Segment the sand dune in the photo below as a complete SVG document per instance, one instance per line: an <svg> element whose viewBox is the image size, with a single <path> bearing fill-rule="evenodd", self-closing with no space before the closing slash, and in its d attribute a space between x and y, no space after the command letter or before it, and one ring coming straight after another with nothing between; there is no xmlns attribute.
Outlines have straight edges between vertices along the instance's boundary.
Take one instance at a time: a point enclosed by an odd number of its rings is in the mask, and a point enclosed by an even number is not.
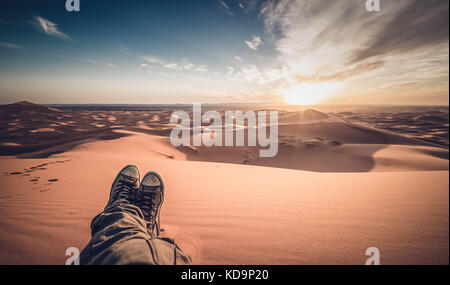
<svg viewBox="0 0 450 285"><path fill-rule="evenodd" d="M421 107L410 107L405 110L399 111L392 107L386 109L393 112L386 112L386 110L354 110L351 112L339 112L338 115L349 122L367 124L377 128L402 134L414 138L429 142L440 146L449 147L449 118L448 109L443 108Z"/></svg>
<svg viewBox="0 0 450 285"><path fill-rule="evenodd" d="M379 129L363 120L353 121L348 118L353 114L338 115L311 110L280 112L280 142L278 155L273 158L260 158L257 154L258 149L249 147L189 147L173 148L168 138L171 128L168 122L171 111L110 111L60 110L20 103L13 113L0 106L1 122L14 122L17 129L8 132L2 123L0 170L0 264L65 264L65 249L72 246L81 248L89 241L89 222L105 205L112 180L123 165L132 163L140 167L142 171L157 170L166 178L167 194L162 214L163 234L174 238L192 257L195 264L365 264L365 248L373 246L380 248L382 264L448 264L449 201L448 182L448 150L445 146L387 129ZM29 133L38 128L53 128L55 132ZM40 114L40 118L24 116L30 109Z"/></svg>
<svg viewBox="0 0 450 285"><path fill-rule="evenodd" d="M167 195L162 217L162 224L166 235L173 237L190 253L196 264L245 264L249 263L300 264L364 264L364 250L371 245L381 249L383 264L448 264L448 171L387 172L383 173L317 173L257 166L183 161L183 153L171 150L160 137L131 136L112 141L93 142L78 147L69 152L46 159L46 170L35 170L30 177L39 177L38 182L30 182L29 176L13 175L2 178L0 241L3 247L0 264L42 263L61 264L65 261L64 250L70 246L83 247L88 240L90 219L104 206L112 179L119 168L128 163L134 163L144 170L158 169L167 180ZM19 171L42 162L42 160L1 158L1 172L13 169ZM168 158L163 152L172 154L175 159Z"/></svg>

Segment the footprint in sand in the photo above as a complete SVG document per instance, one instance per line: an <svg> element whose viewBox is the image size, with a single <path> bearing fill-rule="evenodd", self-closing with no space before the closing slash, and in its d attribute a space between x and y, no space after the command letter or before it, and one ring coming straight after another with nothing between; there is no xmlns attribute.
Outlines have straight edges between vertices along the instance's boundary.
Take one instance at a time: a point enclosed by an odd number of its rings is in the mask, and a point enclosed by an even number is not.
<svg viewBox="0 0 450 285"><path fill-rule="evenodd" d="M73 160L71 159L68 159L64 160L55 161L52 163L63 163L68 162Z"/></svg>
<svg viewBox="0 0 450 285"><path fill-rule="evenodd" d="M14 197L9 195L7 196L0 197L0 201L1 201Z"/></svg>
<svg viewBox="0 0 450 285"><path fill-rule="evenodd" d="M38 170L48 170L45 166L53 164L58 163L58 164L63 163L70 161L72 161L72 159L66 159L64 160L59 160L46 163L42 163L38 165L29 167L28 168L24 168L23 171L5 172L3 174L4 176L19 175L26 177L32 176L31 175L31 173ZM54 183L59 181L59 179L57 178L52 178L47 180L47 183L41 184L43 183L39 183L40 179L40 177L36 176L34 177L30 177L29 180L30 183L36 186L31 190L38 190L41 192L46 192L51 190L50 186L54 185Z"/></svg>
<svg viewBox="0 0 450 285"><path fill-rule="evenodd" d="M333 146L338 146L342 145L342 143L338 141L332 141L329 143Z"/></svg>

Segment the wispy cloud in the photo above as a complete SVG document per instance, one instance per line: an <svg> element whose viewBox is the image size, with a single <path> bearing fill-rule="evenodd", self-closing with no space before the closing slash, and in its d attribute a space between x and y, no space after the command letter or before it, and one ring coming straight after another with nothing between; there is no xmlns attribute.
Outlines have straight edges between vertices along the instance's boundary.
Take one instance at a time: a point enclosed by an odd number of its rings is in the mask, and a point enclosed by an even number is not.
<svg viewBox="0 0 450 285"><path fill-rule="evenodd" d="M72 38L58 29L57 24L54 23L44 18L39 16L35 16L34 19L34 24L43 32L49 35L57 37L66 40L72 40Z"/></svg>
<svg viewBox="0 0 450 285"><path fill-rule="evenodd" d="M148 63L153 64L169 69L179 71L188 70L192 70L199 71L203 72L208 70L206 65L198 66L196 67L195 65L188 61L174 62L168 62L158 57L152 56L142 56L142 59ZM141 64L141 66L145 67L149 67L148 64Z"/></svg>
<svg viewBox="0 0 450 285"><path fill-rule="evenodd" d="M238 4L239 8L241 8L244 13L247 13L255 11L259 6L260 5L259 0L241 0Z"/></svg>
<svg viewBox="0 0 450 285"><path fill-rule="evenodd" d="M104 62L91 59L80 59L81 61L96 65L100 65L105 66L111 68L115 68L115 65L111 63L107 62Z"/></svg>
<svg viewBox="0 0 450 285"><path fill-rule="evenodd" d="M226 75L229 76L231 76L233 74L234 70L234 68L229 66L226 66L227 71Z"/></svg>
<svg viewBox="0 0 450 285"><path fill-rule="evenodd" d="M116 43L117 50L124 55L129 55L130 51L129 48L124 45L120 43L118 43L117 45Z"/></svg>
<svg viewBox="0 0 450 285"><path fill-rule="evenodd" d="M24 47L13 43L4 42L0 42L0 47L12 49L24 49Z"/></svg>
<svg viewBox="0 0 450 285"><path fill-rule="evenodd" d="M238 81L243 80L252 83L256 83L262 85L275 82L277 81L286 79L287 73L287 69L285 66L281 66L278 68L262 70L255 65L251 64L243 67L239 70L233 73L232 79Z"/></svg>
<svg viewBox="0 0 450 285"><path fill-rule="evenodd" d="M352 59L355 62L380 55L396 53L430 46L448 41L449 33L449 1L441 0L431 0L426 2L419 0L412 0L407 3L384 27L369 40L367 45L363 48L357 51Z"/></svg>
<svg viewBox="0 0 450 285"><path fill-rule="evenodd" d="M222 0L218 0L220 4L220 6L222 10L222 11L231 16L233 16L233 13L228 5L229 4L227 4Z"/></svg>
<svg viewBox="0 0 450 285"><path fill-rule="evenodd" d="M208 71L208 69L206 65L200 65L202 66L198 66L195 70L197 71L204 72Z"/></svg>
<svg viewBox="0 0 450 285"><path fill-rule="evenodd" d="M246 40L245 42L248 47L254 50L258 50L258 49L263 43L260 37L258 36L252 36L251 42Z"/></svg>
<svg viewBox="0 0 450 285"><path fill-rule="evenodd" d="M382 13L368 13L361 1L332 1L328 0L300 1L281 0L265 2L261 8L260 15L264 22L266 32L273 36L277 56L273 64L287 66L287 81L292 80L294 84L303 81L348 80L378 71L387 75L387 81L407 66L412 70L418 70L408 64L412 62L417 64L434 52L448 51L448 37L449 33L448 20L449 0L432 0L424 2L419 0L385 1ZM442 62L435 61L435 66L441 66ZM422 51L414 53L415 49Z"/></svg>
<svg viewBox="0 0 450 285"><path fill-rule="evenodd" d="M169 64L164 64L163 66L169 69L171 69L178 70L179 68L178 64L174 63L167 63Z"/></svg>
<svg viewBox="0 0 450 285"><path fill-rule="evenodd" d="M150 63L161 64L163 64L163 61L160 59L156 57L152 56L143 56L142 59Z"/></svg>
<svg viewBox="0 0 450 285"><path fill-rule="evenodd" d="M182 67L187 70L190 70L195 66L191 63L187 63L182 66Z"/></svg>

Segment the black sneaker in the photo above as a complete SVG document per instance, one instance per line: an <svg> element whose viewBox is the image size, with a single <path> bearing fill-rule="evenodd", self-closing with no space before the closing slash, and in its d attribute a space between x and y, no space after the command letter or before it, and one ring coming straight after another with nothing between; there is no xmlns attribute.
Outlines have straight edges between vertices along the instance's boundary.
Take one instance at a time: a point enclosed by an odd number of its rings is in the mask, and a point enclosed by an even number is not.
<svg viewBox="0 0 450 285"><path fill-rule="evenodd" d="M138 189L140 176L139 170L136 166L132 165L128 165L121 170L117 175L112 185L110 192L110 197L108 202L105 208L105 210L111 206L115 201L120 200L124 200L132 204L136 189Z"/></svg>
<svg viewBox="0 0 450 285"><path fill-rule="evenodd" d="M162 177L156 172L151 171L147 173L142 180L139 188L136 193L135 203L141 210L147 223L148 227L149 234L153 237L157 237L160 232L160 212L164 199L164 183Z"/></svg>

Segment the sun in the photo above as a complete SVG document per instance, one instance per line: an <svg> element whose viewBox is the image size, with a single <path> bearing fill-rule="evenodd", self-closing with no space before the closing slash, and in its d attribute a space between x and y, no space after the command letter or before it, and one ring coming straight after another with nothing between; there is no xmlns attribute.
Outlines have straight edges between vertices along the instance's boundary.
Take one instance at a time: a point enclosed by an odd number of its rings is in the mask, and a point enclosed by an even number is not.
<svg viewBox="0 0 450 285"><path fill-rule="evenodd" d="M336 82L327 82L323 83L302 83L298 85L292 87L281 92L283 96L286 103L294 105L312 105L317 104L334 94L336 90L341 84Z"/></svg>

